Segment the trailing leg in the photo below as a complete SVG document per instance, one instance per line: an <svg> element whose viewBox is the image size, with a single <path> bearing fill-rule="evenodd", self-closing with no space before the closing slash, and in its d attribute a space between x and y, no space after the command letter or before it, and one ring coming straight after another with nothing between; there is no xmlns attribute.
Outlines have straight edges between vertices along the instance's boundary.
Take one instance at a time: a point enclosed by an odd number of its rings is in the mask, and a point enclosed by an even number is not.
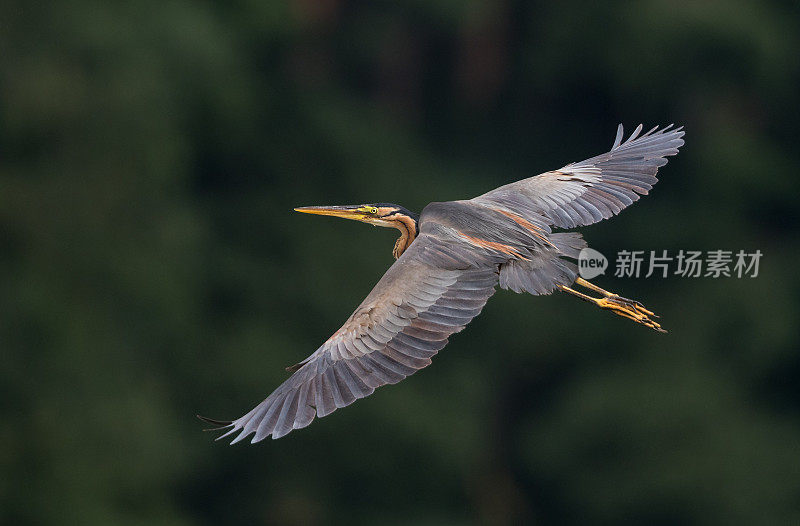
<svg viewBox="0 0 800 526"><path fill-rule="evenodd" d="M563 291L576 296L583 300L594 304L603 309L609 310L618 315L632 320L659 332L667 332L655 321L651 318L659 318L653 312L645 308L640 302L622 297L614 293L605 290L579 277L575 280L575 284L602 295L599 299L573 289L567 286L560 285L559 288Z"/></svg>

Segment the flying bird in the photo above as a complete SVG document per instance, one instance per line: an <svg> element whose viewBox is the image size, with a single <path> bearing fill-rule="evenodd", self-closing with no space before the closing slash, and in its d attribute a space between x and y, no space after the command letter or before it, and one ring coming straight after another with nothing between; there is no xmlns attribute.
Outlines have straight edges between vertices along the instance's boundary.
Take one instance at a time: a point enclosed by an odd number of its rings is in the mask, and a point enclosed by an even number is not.
<svg viewBox="0 0 800 526"><path fill-rule="evenodd" d="M653 313L640 303L604 290L579 276L575 261L586 244L580 233L560 231L594 223L611 217L647 193L657 181L656 172L684 144L682 127L654 128L643 134L641 125L623 142L623 128L620 124L611 150L600 155L500 187L470 200L428 203L419 216L399 205L382 203L341 206L311 206L294 209L299 212L346 218L401 231L393 249L395 261L342 327L306 359L286 369L293 374L260 404L237 420L223 421L199 417L225 431L219 439L238 433L231 443L236 443L253 434L252 444L269 437L278 438L371 394L377 387L396 383L431 363L431 358L447 345L449 336L462 330L480 312L497 287L539 296L562 291L660 332L664 332Z"/></svg>

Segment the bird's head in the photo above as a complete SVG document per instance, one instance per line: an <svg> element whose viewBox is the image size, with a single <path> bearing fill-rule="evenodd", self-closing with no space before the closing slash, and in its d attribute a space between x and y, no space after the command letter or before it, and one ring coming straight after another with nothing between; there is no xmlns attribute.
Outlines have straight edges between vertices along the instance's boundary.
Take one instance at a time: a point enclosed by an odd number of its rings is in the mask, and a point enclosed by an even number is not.
<svg viewBox="0 0 800 526"><path fill-rule="evenodd" d="M331 216L361 221L376 226L397 228L401 232L401 236L396 242L393 252L396 259L411 244L418 234L418 216L401 206L388 203L375 203L371 204L330 206L312 206L295 208L294 211L311 214Z"/></svg>

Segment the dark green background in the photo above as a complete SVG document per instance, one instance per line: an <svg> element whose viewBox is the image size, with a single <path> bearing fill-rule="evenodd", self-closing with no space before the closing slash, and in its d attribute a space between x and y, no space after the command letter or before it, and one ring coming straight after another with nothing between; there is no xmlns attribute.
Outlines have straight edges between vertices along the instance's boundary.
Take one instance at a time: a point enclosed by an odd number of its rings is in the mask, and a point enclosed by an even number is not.
<svg viewBox="0 0 800 526"><path fill-rule="evenodd" d="M347 2L332 0L141 1L124 3L74 0L67 2L3 2L0 7L0 518L2 524L170 525L269 524L797 524L800 519L800 294L797 190L800 89L800 7L794 1L620 2ZM482 314L421 373L281 440L230 447L202 431L195 412L221 418L241 416L287 377L283 367L306 357L342 323L390 264L395 232L349 222L293 214L292 206L390 201L419 211L427 202L463 198L608 150L618 124L685 124L687 145L661 172L655 192L612 220L582 229L597 250L760 249L764 254L758 279L597 279L599 285L646 302L672 332L662 336L564 295L537 298L499 291Z"/></svg>

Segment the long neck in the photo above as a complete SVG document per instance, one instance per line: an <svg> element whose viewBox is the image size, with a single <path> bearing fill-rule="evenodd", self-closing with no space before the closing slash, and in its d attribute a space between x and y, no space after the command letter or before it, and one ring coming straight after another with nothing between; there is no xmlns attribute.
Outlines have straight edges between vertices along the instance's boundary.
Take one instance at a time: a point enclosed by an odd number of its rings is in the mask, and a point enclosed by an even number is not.
<svg viewBox="0 0 800 526"><path fill-rule="evenodd" d="M404 215L399 215L395 223L395 227L400 231L401 235L397 240L394 247L393 252L395 259L399 258L402 253L407 249L417 236L417 223L414 218Z"/></svg>

